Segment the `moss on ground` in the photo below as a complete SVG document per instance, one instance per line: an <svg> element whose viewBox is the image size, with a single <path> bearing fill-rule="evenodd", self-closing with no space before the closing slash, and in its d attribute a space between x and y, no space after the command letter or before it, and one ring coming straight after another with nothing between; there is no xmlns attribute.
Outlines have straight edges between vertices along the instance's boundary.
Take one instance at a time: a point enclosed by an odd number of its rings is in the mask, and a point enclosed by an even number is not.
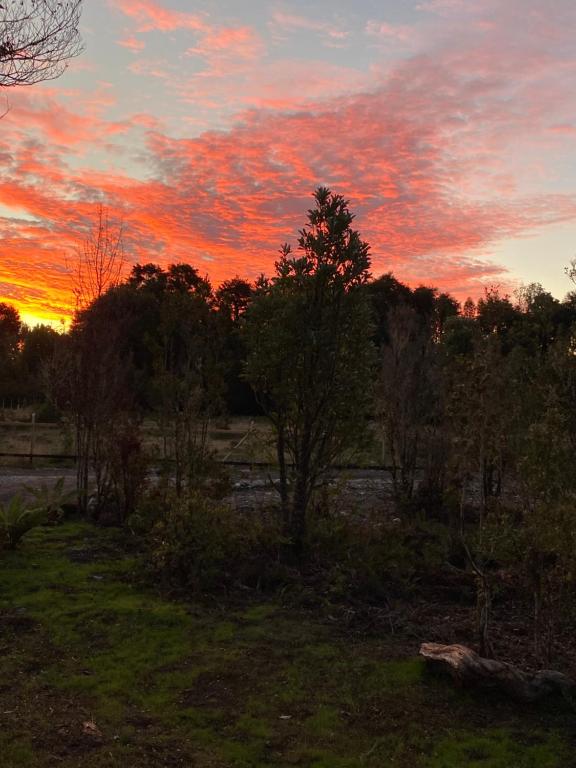
<svg viewBox="0 0 576 768"><path fill-rule="evenodd" d="M346 640L333 626L305 614L294 614L270 602L237 608L208 608L165 601L153 592L135 585L133 560L123 554L118 533L69 522L61 527L31 532L18 551L1 555L0 566L0 765L4 768L63 766L91 768L189 766L256 768L260 766L302 766L306 768L353 768L385 766L405 768L567 768L570 764L570 713L533 708L521 711L504 701L482 699L454 691L447 683L427 676L420 661L376 639Z"/></svg>
<svg viewBox="0 0 576 768"><path fill-rule="evenodd" d="M430 768L456 768L463 765L473 768L548 768L558 768L570 764L568 751L556 734L532 734L529 743L523 743L521 733L519 739L513 732L494 729L483 733L477 734L460 731L446 737L436 745Z"/></svg>

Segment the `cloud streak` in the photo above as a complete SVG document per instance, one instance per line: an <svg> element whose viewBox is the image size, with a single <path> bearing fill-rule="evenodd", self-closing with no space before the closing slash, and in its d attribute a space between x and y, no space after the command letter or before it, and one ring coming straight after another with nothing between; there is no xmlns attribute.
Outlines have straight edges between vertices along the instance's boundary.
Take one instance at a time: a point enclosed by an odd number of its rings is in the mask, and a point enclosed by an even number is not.
<svg viewBox="0 0 576 768"><path fill-rule="evenodd" d="M165 32L173 32L177 30L206 31L206 22L202 16L185 12L172 10L153 0L110 0L109 5L137 23L139 32L143 33L152 31Z"/></svg>

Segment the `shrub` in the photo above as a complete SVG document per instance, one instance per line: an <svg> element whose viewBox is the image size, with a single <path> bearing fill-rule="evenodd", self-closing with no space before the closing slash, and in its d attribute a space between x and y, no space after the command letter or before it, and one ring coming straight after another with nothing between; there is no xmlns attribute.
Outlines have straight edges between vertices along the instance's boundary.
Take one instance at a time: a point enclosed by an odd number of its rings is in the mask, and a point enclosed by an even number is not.
<svg viewBox="0 0 576 768"><path fill-rule="evenodd" d="M308 560L320 572L325 594L336 601L351 599L374 601L389 597L391 593L400 593L410 589L415 580L431 572L445 560L449 541L442 526L424 522L402 521L398 518L382 520L376 515L363 518L359 515L337 515L317 512L312 521L307 542Z"/></svg>
<svg viewBox="0 0 576 768"><path fill-rule="evenodd" d="M313 598L335 603L349 600L378 601L410 589L415 581L436 569L446 559L448 540L441 526L428 523L402 522L398 519L388 520L333 513L316 509L312 516L302 556L296 561L292 558L287 539L282 536L280 522L272 512L240 514L224 503L209 496L207 490L191 492L178 496L158 487L148 494L128 522L131 531L144 542L148 569L163 588L197 593L232 590L236 585L270 591L278 588L311 592Z"/></svg>
<svg viewBox="0 0 576 768"><path fill-rule="evenodd" d="M17 495L10 499L7 503L0 503L0 549L14 549L21 539L29 530L42 524L46 521L46 513L44 509L40 508L30 508L22 498L21 496Z"/></svg>
<svg viewBox="0 0 576 768"><path fill-rule="evenodd" d="M163 586L173 589L184 589L190 592L206 592L226 590L238 584L264 589L274 585L280 577L279 554L281 539L278 529L274 523L247 517L195 490L179 497L175 496L166 500L148 537L149 567ZM139 521L142 526L150 520L151 510L145 507Z"/></svg>
<svg viewBox="0 0 576 768"><path fill-rule="evenodd" d="M29 501L24 500L21 495L16 495L5 503L0 503L0 549L14 549L25 534L33 528L41 525L58 523L63 514L63 507L73 492L64 492L64 478L59 478L52 488L44 483L38 488L25 486L28 493L32 496L33 500Z"/></svg>
<svg viewBox="0 0 576 768"><path fill-rule="evenodd" d="M107 443L107 461L113 497L119 507L122 524L134 512L145 488L148 465L148 458L144 450L139 422L126 418L117 419L115 427L110 433Z"/></svg>
<svg viewBox="0 0 576 768"><path fill-rule="evenodd" d="M39 407L36 413L36 418L38 423L48 423L53 424L60 423L62 419L62 413L55 405L47 401Z"/></svg>
<svg viewBox="0 0 576 768"><path fill-rule="evenodd" d="M40 487L25 486L26 491L34 498L34 508L44 515L45 522L52 523L58 523L64 513L63 507L71 501L75 496L75 491L64 491L64 477L58 479L52 487L49 486L45 483L41 483Z"/></svg>

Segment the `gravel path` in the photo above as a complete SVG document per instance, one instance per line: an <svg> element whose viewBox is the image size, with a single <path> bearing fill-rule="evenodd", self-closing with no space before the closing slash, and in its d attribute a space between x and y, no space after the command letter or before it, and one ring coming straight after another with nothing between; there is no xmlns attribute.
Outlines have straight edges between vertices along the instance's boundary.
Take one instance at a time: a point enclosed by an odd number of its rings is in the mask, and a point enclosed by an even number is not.
<svg viewBox="0 0 576 768"><path fill-rule="evenodd" d="M383 471L363 470L350 470L342 472L329 482L327 491L338 498L337 503L342 510L360 507L365 510L382 507L390 497L392 485L389 473ZM275 505L278 501L278 494L273 485L279 479L274 474L258 469L230 467L232 491L226 499L238 509L244 511L265 506ZM0 466L0 502L5 501L17 493L26 493L25 486L37 487L44 483L51 487L59 478L64 477L66 490L73 490L75 483L75 467L32 467L22 468Z"/></svg>
<svg viewBox="0 0 576 768"><path fill-rule="evenodd" d="M59 478L65 477L65 490L72 490L75 486L76 471L75 468L38 468L30 467L26 468L4 467L0 467L0 501L5 501L17 493L26 494L24 486L38 487L43 483L47 484L49 487L54 485Z"/></svg>

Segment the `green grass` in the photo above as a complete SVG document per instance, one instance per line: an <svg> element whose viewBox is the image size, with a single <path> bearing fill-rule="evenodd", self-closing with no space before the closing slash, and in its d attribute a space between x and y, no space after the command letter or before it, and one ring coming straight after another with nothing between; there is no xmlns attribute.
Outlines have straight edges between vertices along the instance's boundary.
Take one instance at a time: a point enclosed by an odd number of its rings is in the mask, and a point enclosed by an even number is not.
<svg viewBox="0 0 576 768"><path fill-rule="evenodd" d="M569 768L572 714L550 708L518 708L507 702L474 697L428 675L405 641L382 638L349 639L333 625L309 614L292 612L270 601L235 607L173 603L138 585L134 560L123 554L119 534L76 522L28 534L19 550L0 555L0 767L5 768L63 766L67 768L140 768L168 766L350 768L387 766L405 768Z"/></svg>
<svg viewBox="0 0 576 768"><path fill-rule="evenodd" d="M531 739L534 743L523 744L509 731L492 730L489 734L477 734L457 732L441 741L436 748L429 768L456 768L463 765L473 768L547 768L558 768L569 764L568 751L556 735L534 733Z"/></svg>

